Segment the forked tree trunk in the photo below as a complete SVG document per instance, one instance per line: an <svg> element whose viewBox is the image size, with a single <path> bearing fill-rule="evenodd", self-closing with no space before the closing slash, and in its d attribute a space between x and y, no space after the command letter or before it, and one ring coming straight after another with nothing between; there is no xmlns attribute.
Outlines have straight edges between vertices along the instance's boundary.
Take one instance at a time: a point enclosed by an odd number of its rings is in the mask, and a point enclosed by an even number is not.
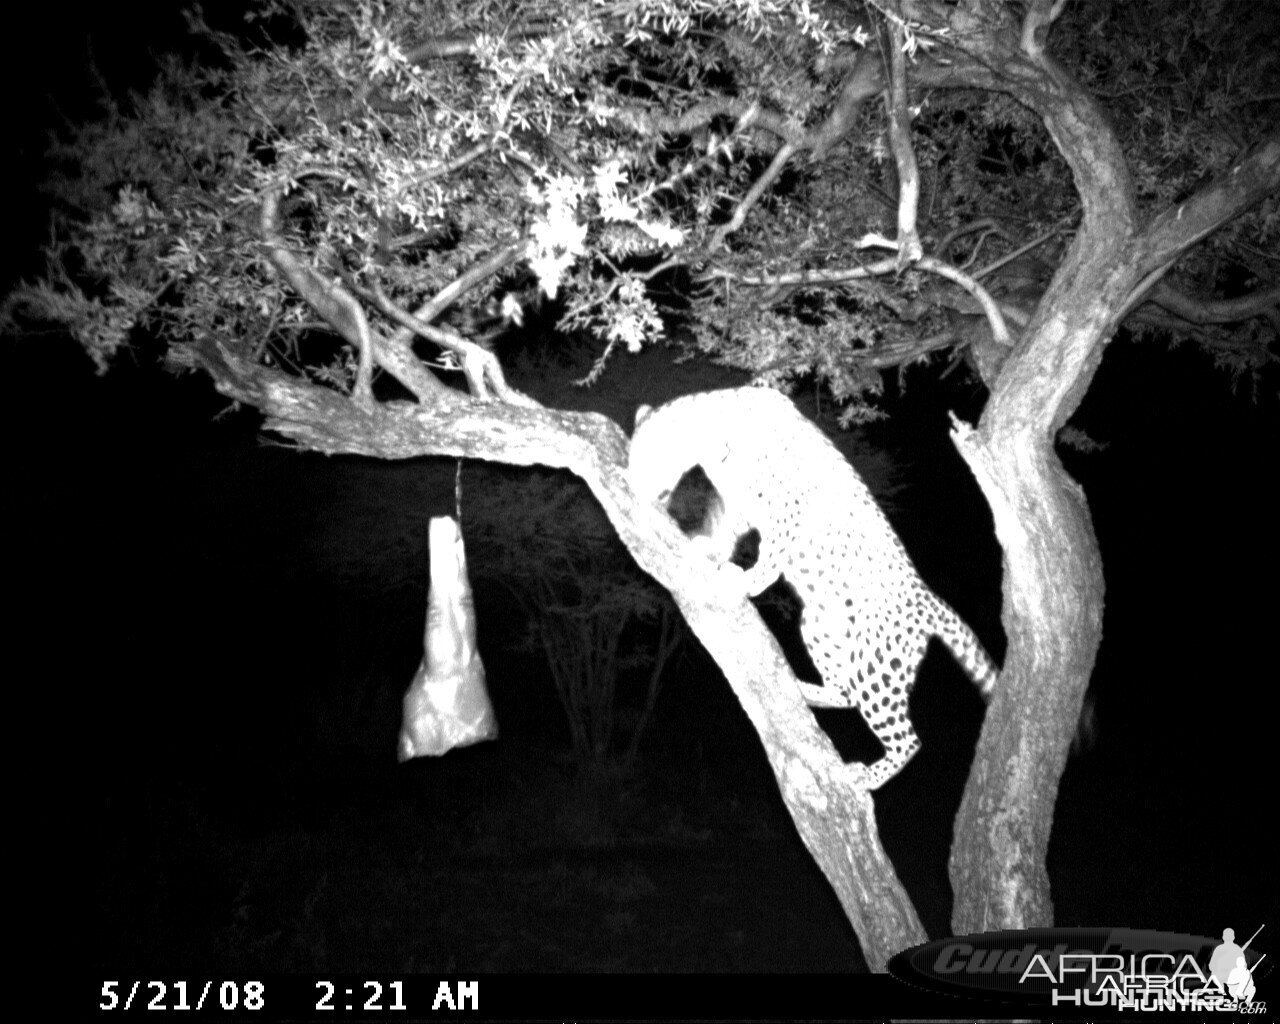
<svg viewBox="0 0 1280 1024"><path fill-rule="evenodd" d="M969 35L963 45L982 61L981 77L997 66L1008 76L999 85L1037 111L1073 173L1083 214L1071 246L1023 336L1000 365L977 431L958 425L954 439L991 505L1004 560L1003 622L1008 642L1006 658L955 825L950 871L955 899L951 921L955 934L1052 925L1053 916L1046 862L1058 786L1101 639L1104 584L1100 554L1083 490L1065 471L1053 450L1055 436L1079 405L1101 361L1104 349L1126 314L1182 253L1261 200L1280 183L1280 134L1267 141L1213 184L1139 228L1134 193L1123 152L1104 112L1064 69L1035 46L995 32Z"/></svg>

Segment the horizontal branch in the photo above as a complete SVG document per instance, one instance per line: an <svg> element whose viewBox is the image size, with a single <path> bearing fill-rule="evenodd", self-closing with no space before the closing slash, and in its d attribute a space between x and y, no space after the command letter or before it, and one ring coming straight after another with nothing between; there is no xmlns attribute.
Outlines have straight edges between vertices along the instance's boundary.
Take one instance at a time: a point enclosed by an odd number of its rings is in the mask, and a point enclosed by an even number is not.
<svg viewBox="0 0 1280 1024"><path fill-rule="evenodd" d="M757 127L776 136L785 143L801 147L805 141L805 133L801 128L778 113L763 109L758 102L729 97L717 97L696 104L677 114L672 114L635 107L619 107L612 113L613 119L641 135L669 134L676 135L689 134L706 126L719 117L735 118L736 130L744 131L750 128Z"/></svg>
<svg viewBox="0 0 1280 1024"><path fill-rule="evenodd" d="M421 65L437 59L451 59L468 55L475 47L479 34L470 32L459 32L450 34L427 37L404 52L409 63ZM502 33L507 42L551 34L557 28L553 23L532 22L524 25L513 26Z"/></svg>
<svg viewBox="0 0 1280 1024"><path fill-rule="evenodd" d="M1203 299L1189 296L1165 282L1159 282L1146 297L1149 301L1175 314L1184 320L1197 324L1222 323L1233 323L1264 315L1280 306L1280 286L1259 290L1246 295L1230 299Z"/></svg>
<svg viewBox="0 0 1280 1024"><path fill-rule="evenodd" d="M899 261L895 258L855 267L819 270L815 269L757 275L748 275L718 267L710 267L698 276L697 281L724 280L750 287L770 288L814 286L835 286L861 279L897 273ZM996 342L1006 348L1013 344L1002 310L990 293L970 275L941 260L924 255L911 265L952 282L975 298L989 322ZM897 251L897 243L877 235L868 235L857 243L857 247L879 247Z"/></svg>
<svg viewBox="0 0 1280 1024"><path fill-rule="evenodd" d="M265 428L324 454L355 454L393 460L429 455L473 458L516 465L541 465L568 469L581 475L603 457L625 463L627 440L616 423L601 414L565 412L521 405L470 400L465 393L443 386L432 402L389 401L362 408L340 393L256 363L209 339L187 346L190 360L210 374L219 393L259 409L266 418Z"/></svg>
<svg viewBox="0 0 1280 1024"><path fill-rule="evenodd" d="M1257 366L1280 362L1280 357L1271 354L1269 346L1250 333L1231 329L1212 323L1195 323L1168 311L1150 301L1138 307L1125 321L1127 327L1148 327L1168 335L1174 335L1191 340L1204 349L1231 355L1239 364ZM1280 324L1272 321L1273 327L1280 328Z"/></svg>
<svg viewBox="0 0 1280 1024"><path fill-rule="evenodd" d="M700 283L710 280L727 280L750 287L774 288L813 285L825 285L834 286L847 282L896 272L896 259L887 259L859 266L823 270L813 269L775 273L745 274L725 268L713 266L700 273L695 280Z"/></svg>

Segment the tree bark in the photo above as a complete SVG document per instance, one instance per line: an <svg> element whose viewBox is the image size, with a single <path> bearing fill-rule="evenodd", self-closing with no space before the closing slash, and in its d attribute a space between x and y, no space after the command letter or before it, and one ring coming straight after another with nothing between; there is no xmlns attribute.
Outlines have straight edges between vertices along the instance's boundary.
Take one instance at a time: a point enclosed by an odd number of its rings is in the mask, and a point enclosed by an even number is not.
<svg viewBox="0 0 1280 1024"><path fill-rule="evenodd" d="M977 432L958 426L954 439L990 502L1004 556L1004 625L1009 643L1000 683L985 722L976 759L957 818L950 868L955 899L952 920L954 933L1050 925L1053 914L1045 865L1057 788L1100 642L1104 587L1101 560L1084 492L1065 471L1052 448L1055 434L1076 409L1119 322L1182 252L1280 187L1280 133L1194 197L1157 217L1140 233L1133 230L1133 205L1121 154L1102 114L1081 94L1045 119L1071 161L1086 212L1081 227L1025 335L1003 365Z"/></svg>
<svg viewBox="0 0 1280 1024"><path fill-rule="evenodd" d="M616 423L601 415L473 401L463 397L433 405L394 401L363 409L344 396L250 363L213 341L189 348L190 360L211 375L220 393L255 406L267 416L265 427L312 450L394 459L439 455L569 469L585 481L635 561L671 593L687 624L719 664L762 741L767 759L801 838L834 889L858 937L869 969L882 972L893 953L928 940L915 910L879 840L871 795L850 785L841 758L800 697L799 688L779 646L745 597L725 592L703 558L688 555L689 544L670 519L638 503L624 476L628 441Z"/></svg>
<svg viewBox="0 0 1280 1024"><path fill-rule="evenodd" d="M1038 113L1073 174L1084 212L1075 238L1022 337L1000 364L977 431L958 424L953 437L991 504L1004 559L1003 624L1009 642L1000 682L986 717L973 767L957 818L949 868L955 897L951 922L955 934L1052 925L1053 909L1045 864L1058 786L1101 640L1104 584L1100 554L1084 492L1067 474L1053 448L1055 436L1077 408L1121 319L1180 254L1280 184L1280 142L1272 140L1205 192L1139 231L1133 190L1125 158L1104 111L1041 47L1041 34L1053 15L1047 4L1030 5L1023 31L979 4L944 10L926 2L903 6L936 26L946 17L961 54L934 84L975 86L1007 92Z"/></svg>
<svg viewBox="0 0 1280 1024"><path fill-rule="evenodd" d="M1273 140L1214 191L1214 204L1188 203L1139 232L1125 159L1103 112L1042 49L1041 38L1058 5L1031 3L1021 34L1005 6L902 0L904 17L950 31L954 60L921 68L920 80L939 86L1005 90L1039 114L1072 169L1084 212L1076 239L1018 344L993 362L992 394L976 431L958 426L955 441L990 500L1004 554L1004 624L1009 643L1001 684L990 708L957 822L951 861L956 932L1051 924L1052 910L1045 861L1058 782L1100 641L1103 585L1100 556L1084 494L1064 470L1053 449L1055 435L1077 407L1121 318L1186 247L1197 242L1277 184L1280 143ZM638 507L623 475L627 439L604 417L455 399L426 381L413 388L421 402L364 404L253 365L212 341L188 348L187 358L210 373L222 391L267 413L267 427L312 449L394 459L430 454L569 468L586 481L636 562L671 592L690 627L717 660L757 731L800 835L833 886L862 943L869 967L881 971L892 954L926 936L878 840L871 797L849 785L833 748L802 701L782 654L746 599L723 594L701 560L687 558L684 538L657 510ZM398 369L418 369L407 349L393 353L406 364Z"/></svg>

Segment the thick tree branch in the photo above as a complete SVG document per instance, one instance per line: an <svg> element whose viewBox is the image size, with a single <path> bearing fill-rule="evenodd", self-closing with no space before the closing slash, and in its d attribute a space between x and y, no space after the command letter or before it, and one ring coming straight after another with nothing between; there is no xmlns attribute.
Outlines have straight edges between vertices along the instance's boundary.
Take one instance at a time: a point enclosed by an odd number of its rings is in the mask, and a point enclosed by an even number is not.
<svg viewBox="0 0 1280 1024"><path fill-rule="evenodd" d="M364 289L352 281L352 287L358 290L384 314L402 326L455 353L468 382L472 397L482 401L500 400L508 403L536 408L540 403L508 385L498 359L494 353L452 331L426 323L396 305L387 297L378 283L374 281L369 289Z"/></svg>
<svg viewBox="0 0 1280 1024"><path fill-rule="evenodd" d="M1183 320L1194 324L1233 323L1264 315L1280 306L1280 285L1231 299L1204 299L1191 297L1163 281L1154 286L1147 296L1147 300L1175 314Z"/></svg>
<svg viewBox="0 0 1280 1024"><path fill-rule="evenodd" d="M865 49L857 53L852 69L843 82L840 95L824 122L806 135L805 144L811 149L814 161L821 159L831 147L847 135L854 125L857 113L862 103L880 93L883 88L877 55Z"/></svg>
<svg viewBox="0 0 1280 1024"><path fill-rule="evenodd" d="M426 367L407 344L375 336L374 348L376 362L410 392L419 402L428 403L439 400L442 395L452 393L451 389Z"/></svg>
<svg viewBox="0 0 1280 1024"><path fill-rule="evenodd" d="M1066 0L1032 0L1027 6L1023 22L1020 43L1022 50L1030 57L1037 58L1042 55L1044 42L1050 25L1058 18L1066 4Z"/></svg>
<svg viewBox="0 0 1280 1024"><path fill-rule="evenodd" d="M1260 201L1280 188L1280 130L1253 149L1251 153L1215 181L1186 200L1155 218L1145 230L1137 253L1139 272L1145 276L1169 265L1187 250Z"/></svg>
<svg viewBox="0 0 1280 1024"><path fill-rule="evenodd" d="M1187 200L1154 219L1134 245L1133 268L1146 276L1132 282L1125 302L1115 318L1116 324L1147 298L1150 291L1164 276L1183 253L1225 224L1280 187L1280 132L1277 132L1225 175Z"/></svg>
<svg viewBox="0 0 1280 1024"><path fill-rule="evenodd" d="M1159 331L1192 339L1204 349L1227 357L1233 366L1258 368L1280 363L1280 355L1274 355L1266 341L1250 332L1224 328L1213 322L1196 323L1164 310L1153 302L1143 304L1130 315L1125 324L1153 328ZM1260 314L1272 327L1272 337L1280 337L1280 312L1273 308Z"/></svg>

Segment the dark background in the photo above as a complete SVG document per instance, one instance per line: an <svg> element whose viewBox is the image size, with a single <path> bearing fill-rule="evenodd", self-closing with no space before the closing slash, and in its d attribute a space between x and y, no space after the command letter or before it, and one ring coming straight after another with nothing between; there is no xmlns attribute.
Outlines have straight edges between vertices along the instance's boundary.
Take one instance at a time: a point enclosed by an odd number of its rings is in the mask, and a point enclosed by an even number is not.
<svg viewBox="0 0 1280 1024"><path fill-rule="evenodd" d="M73 856L56 882L98 967L133 970L836 970L858 967L857 942L786 818L755 738L722 679L694 660L667 684L638 776L585 787L565 761L563 723L541 666L512 656L502 641L517 623L484 618L488 597L480 593L481 640L503 737L434 762L395 765L399 697L421 654L426 518L452 503L453 462L428 459L390 467L296 453L262 442L252 413L229 413L204 379L164 377L142 352L101 379L64 338L5 340L11 385L4 412L12 475L7 497L14 695L32 701L15 715L25 819L32 825L35 878L45 878L47 844ZM1107 448L1091 455L1063 454L1091 501L1107 574L1105 634L1093 685L1100 728L1095 746L1068 766L1049 859L1059 924L1159 928L1205 935L1275 923L1272 706L1277 538L1273 485L1280 450L1274 377L1251 398L1195 351L1127 341L1113 343L1075 423ZM946 410L976 418L982 395L962 385L938 389L917 371L890 422L858 439L893 465L891 516L924 577L999 653L999 559L982 499L946 440ZM18 184L10 259L26 272L41 232L39 126L86 115L87 54L113 84L142 83L147 54L177 39L173 12L158 5L123 22L115 11L44 10L46 24L10 42L24 53L6 69L25 104L14 127ZM948 928L946 852L981 712L960 670L931 652L912 703L925 750L876 797L885 842L932 935ZM628 427L636 403L732 382L652 354L617 364L597 391L561 390L545 372L514 381L550 403L602 409ZM857 744L852 712L821 716L840 744ZM385 551L415 551L421 560L387 575ZM373 569L353 579L364 550ZM483 475L467 492L483 503Z"/></svg>

